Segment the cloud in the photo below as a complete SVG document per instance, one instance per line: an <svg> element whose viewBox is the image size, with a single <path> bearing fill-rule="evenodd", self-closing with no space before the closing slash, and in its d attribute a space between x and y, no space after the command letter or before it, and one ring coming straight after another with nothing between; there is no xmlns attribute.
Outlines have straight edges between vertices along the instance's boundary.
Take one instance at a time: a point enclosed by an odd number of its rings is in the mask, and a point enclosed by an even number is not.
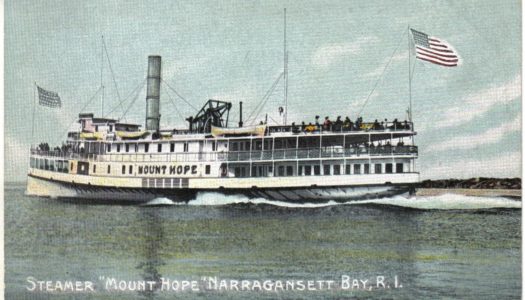
<svg viewBox="0 0 525 300"><path fill-rule="evenodd" d="M503 139L504 136L512 132L519 131L521 130L521 120L520 115L517 115L515 119L509 122L504 123L497 127L489 129L482 133L475 135L458 136L432 146L427 149L428 152L444 151L451 149L457 150L462 149L472 149L484 145L493 144Z"/></svg>
<svg viewBox="0 0 525 300"><path fill-rule="evenodd" d="M457 102L459 104L446 110L443 117L448 122L440 122L436 124L437 128L456 126L462 124L466 123L490 110L493 106L505 104L521 96L521 77L518 73L515 78L501 85L488 88L466 96Z"/></svg>
<svg viewBox="0 0 525 300"><path fill-rule="evenodd" d="M445 162L439 162L429 166L423 166L424 170L421 175L422 179L462 178L481 177L521 177L521 154L518 150L517 152L503 153L499 156L493 157L489 159L465 161Z"/></svg>
<svg viewBox="0 0 525 300"><path fill-rule="evenodd" d="M363 51L362 46L368 44L376 39L375 37L362 37L353 42L337 43L330 44L319 47L312 55L312 65L322 67L327 67L331 65L341 59L349 55L355 55Z"/></svg>

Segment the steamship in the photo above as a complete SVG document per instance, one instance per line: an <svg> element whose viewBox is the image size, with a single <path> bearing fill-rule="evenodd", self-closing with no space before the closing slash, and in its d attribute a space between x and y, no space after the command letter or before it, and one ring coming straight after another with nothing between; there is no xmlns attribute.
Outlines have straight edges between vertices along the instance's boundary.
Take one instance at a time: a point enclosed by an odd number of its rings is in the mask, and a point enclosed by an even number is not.
<svg viewBox="0 0 525 300"><path fill-rule="evenodd" d="M188 127L184 129L161 128L159 107L161 78L161 56L149 56L148 61L145 129L139 124L123 123L116 119L97 117L92 113L79 113L78 129L69 132L64 147L54 149L32 145L26 194L46 197L80 199L108 202L117 201L146 202L161 196L177 202L186 202L196 198L199 192L214 192L291 202L306 202L349 201L412 194L419 177L415 164L418 152L413 139L416 134L411 121L376 122L334 122L328 126L314 124L270 125L264 122L254 126L244 126L242 119L242 101L239 126L230 127L227 120L233 104L218 100L208 100L196 115L187 119Z"/></svg>

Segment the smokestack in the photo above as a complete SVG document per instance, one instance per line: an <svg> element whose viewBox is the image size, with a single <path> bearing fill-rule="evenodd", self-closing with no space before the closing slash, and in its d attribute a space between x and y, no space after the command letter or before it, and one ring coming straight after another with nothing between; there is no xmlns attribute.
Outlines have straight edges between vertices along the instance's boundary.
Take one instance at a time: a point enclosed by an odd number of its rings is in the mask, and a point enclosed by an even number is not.
<svg viewBox="0 0 525 300"><path fill-rule="evenodd" d="M160 115L159 111L160 101L160 90L161 68L161 56L149 56L148 59L147 91L146 102L146 130L158 132L159 131Z"/></svg>

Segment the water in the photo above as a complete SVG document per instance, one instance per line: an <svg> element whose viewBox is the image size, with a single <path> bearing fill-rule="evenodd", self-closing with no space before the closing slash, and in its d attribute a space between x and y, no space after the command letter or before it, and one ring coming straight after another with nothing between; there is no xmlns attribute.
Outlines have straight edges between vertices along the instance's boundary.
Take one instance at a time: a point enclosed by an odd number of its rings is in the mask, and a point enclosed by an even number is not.
<svg viewBox="0 0 525 300"><path fill-rule="evenodd" d="M5 189L5 217L6 299L45 299L52 298L101 299L116 298L141 299L204 298L234 299L317 298L460 298L464 299L495 298L519 298L521 291L521 202L503 198L482 198L448 195L405 201L399 198L368 201L354 204L293 205L261 199L250 200L234 196L226 197L215 193L203 194L187 205L169 205L168 199L158 199L155 206L83 205L24 196L24 185L10 184ZM134 282L160 279L196 281L199 285L199 291L148 290L144 291L107 291L105 285L107 278ZM295 289L286 291L280 289L267 291L227 291L208 287L207 276L219 279L246 280L253 286L256 281L296 281ZM95 291L86 293L27 291L29 275L37 280L76 280L93 282ZM330 289L299 291L297 283L301 280L335 280ZM368 281L373 290L342 289L341 279L344 275ZM385 276L390 288L376 287L377 276ZM398 276L398 288L394 288L394 276Z"/></svg>

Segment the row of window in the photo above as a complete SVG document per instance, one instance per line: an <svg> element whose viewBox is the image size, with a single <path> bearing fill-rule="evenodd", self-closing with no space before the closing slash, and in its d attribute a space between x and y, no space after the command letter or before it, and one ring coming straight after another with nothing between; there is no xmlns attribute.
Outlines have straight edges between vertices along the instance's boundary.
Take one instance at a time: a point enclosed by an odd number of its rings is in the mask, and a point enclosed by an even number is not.
<svg viewBox="0 0 525 300"><path fill-rule="evenodd" d="M130 152L131 144L107 144L106 149L108 153L115 151L118 153L123 152L129 153ZM145 153L149 153L150 148L150 144L148 143L144 143L144 151ZM157 152L159 153L163 152L163 145L165 144L159 143L157 145ZM183 145L183 152L188 152L189 148L188 144L186 141ZM171 143L169 144L170 148L170 152L175 152L175 143ZM134 144L134 153L139 152L139 144ZM215 151L216 147L216 146L215 142L212 142L212 151Z"/></svg>
<svg viewBox="0 0 525 300"><path fill-rule="evenodd" d="M68 165L68 161L62 160L54 160L39 158L30 158L30 167L33 168L44 170L60 172L64 173L68 173L69 171Z"/></svg>
<svg viewBox="0 0 525 300"><path fill-rule="evenodd" d="M275 176L281 177L286 176L303 176L318 175L367 174L373 173L378 174L384 173L389 174L394 173L394 167L395 169L395 173L401 173L405 172L403 163L385 163L383 168L383 164L379 163L375 164L364 163L366 164L350 164L344 165L344 170L342 165L328 164L321 165L317 164L313 165L299 165L297 173L295 173L295 167L291 165L286 166L282 165L276 167L276 172ZM270 173L272 173L272 166L252 166L252 170L251 174L248 174L248 168L244 167L234 167L234 173L235 177L245 177L249 176L256 177L266 177Z"/></svg>

